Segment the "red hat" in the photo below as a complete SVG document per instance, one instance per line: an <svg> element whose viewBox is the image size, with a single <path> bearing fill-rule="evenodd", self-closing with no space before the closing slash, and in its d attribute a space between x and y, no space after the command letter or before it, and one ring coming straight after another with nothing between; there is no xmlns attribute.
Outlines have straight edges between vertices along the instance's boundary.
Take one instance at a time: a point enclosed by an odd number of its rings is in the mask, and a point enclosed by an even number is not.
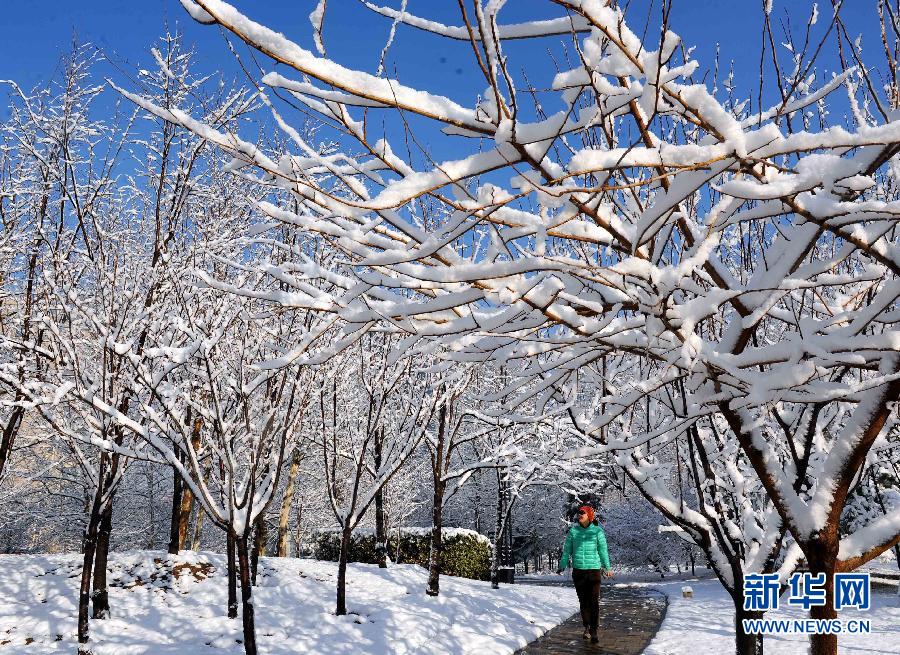
<svg viewBox="0 0 900 655"><path fill-rule="evenodd" d="M589 522L593 522L595 517L595 512L593 508L589 505L584 505L579 508L579 511L583 511L588 519Z"/></svg>

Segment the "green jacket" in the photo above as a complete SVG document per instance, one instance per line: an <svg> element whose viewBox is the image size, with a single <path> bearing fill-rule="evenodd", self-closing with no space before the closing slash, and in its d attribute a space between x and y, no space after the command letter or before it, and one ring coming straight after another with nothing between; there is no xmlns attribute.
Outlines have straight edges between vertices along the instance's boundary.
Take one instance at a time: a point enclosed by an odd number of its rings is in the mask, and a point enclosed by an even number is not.
<svg viewBox="0 0 900 655"><path fill-rule="evenodd" d="M605 535L603 529L598 525L592 523L585 528L576 522L570 527L564 544L562 556L559 563L559 568L564 569L568 567L570 558L575 569L600 569L607 570L611 569Z"/></svg>

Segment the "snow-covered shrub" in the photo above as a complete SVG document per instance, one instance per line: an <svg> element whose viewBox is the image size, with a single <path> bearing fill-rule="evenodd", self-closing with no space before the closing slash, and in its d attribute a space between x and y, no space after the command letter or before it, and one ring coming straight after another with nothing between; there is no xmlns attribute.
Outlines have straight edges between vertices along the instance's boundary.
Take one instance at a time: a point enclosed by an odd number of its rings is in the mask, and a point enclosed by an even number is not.
<svg viewBox="0 0 900 655"><path fill-rule="evenodd" d="M488 538L475 531L455 528L443 528L442 548L440 566L441 574L480 580L490 579L491 544ZM399 545L397 531L392 531L388 541L388 551L391 559L399 563L412 563L427 568L429 563L431 528L411 528L399 529ZM377 560L374 533L371 529L359 529L353 533L349 549L349 561L376 564ZM314 557L321 560L338 561L340 548L340 532L335 529L322 529L314 532Z"/></svg>

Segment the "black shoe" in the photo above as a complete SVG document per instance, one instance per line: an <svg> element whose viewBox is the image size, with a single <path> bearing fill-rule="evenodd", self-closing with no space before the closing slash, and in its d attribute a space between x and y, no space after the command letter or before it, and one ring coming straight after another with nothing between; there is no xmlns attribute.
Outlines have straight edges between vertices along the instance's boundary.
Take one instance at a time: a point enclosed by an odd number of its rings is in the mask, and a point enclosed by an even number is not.
<svg viewBox="0 0 900 655"><path fill-rule="evenodd" d="M591 644L595 644L599 642L598 634L594 633L590 635L590 642Z"/></svg>

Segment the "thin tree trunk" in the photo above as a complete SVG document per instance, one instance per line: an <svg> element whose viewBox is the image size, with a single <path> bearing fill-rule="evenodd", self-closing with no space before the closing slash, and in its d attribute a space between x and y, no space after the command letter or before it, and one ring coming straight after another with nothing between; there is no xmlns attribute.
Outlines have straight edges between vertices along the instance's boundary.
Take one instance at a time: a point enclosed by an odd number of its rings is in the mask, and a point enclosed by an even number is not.
<svg viewBox="0 0 900 655"><path fill-rule="evenodd" d="M384 501L384 484L377 491L374 499L375 507L375 552L376 558L379 568L387 568L387 534L385 522ZM376 438L374 442L374 461L375 469L380 470L382 462L383 431Z"/></svg>
<svg viewBox="0 0 900 655"><path fill-rule="evenodd" d="M268 526L264 519L263 515L260 515L255 525L253 547L250 556L252 584L255 586L257 582L257 577L259 562L259 558L266 555Z"/></svg>
<svg viewBox="0 0 900 655"><path fill-rule="evenodd" d="M169 555L177 555L183 542L180 539L180 527L182 523L183 513L183 507L184 485L182 478L177 470L173 465L172 469L173 477L173 488L168 551Z"/></svg>
<svg viewBox="0 0 900 655"><path fill-rule="evenodd" d="M336 615L341 616L346 615L346 573L349 551L349 546L352 532L350 528L345 526L342 531L337 581Z"/></svg>
<svg viewBox="0 0 900 655"><path fill-rule="evenodd" d="M375 498L375 550L376 558L379 568L387 568L388 553L387 540L387 531L385 521L384 502L383 489L379 489Z"/></svg>
<svg viewBox="0 0 900 655"><path fill-rule="evenodd" d="M205 514L202 503L195 503L197 509L192 540L191 549L197 551L200 549L202 532L203 518ZM208 482L209 476L209 468L206 468L204 472L204 483Z"/></svg>
<svg viewBox="0 0 900 655"><path fill-rule="evenodd" d="M101 515L98 531L93 570L93 590L91 595L93 604L92 619L104 619L109 618L110 614L109 596L107 580L108 557L112 524L112 498Z"/></svg>
<svg viewBox="0 0 900 655"><path fill-rule="evenodd" d="M186 548L188 541L188 536L190 525L190 519L194 502L194 498L192 493L189 488L183 486L177 534L178 545L178 549L182 550Z"/></svg>
<svg viewBox="0 0 900 655"><path fill-rule="evenodd" d="M20 427L25 410L18 406L14 407L7 422L3 428L2 435L0 435L0 478L2 478L3 473L11 455L14 443ZM17 400L19 395L17 391Z"/></svg>
<svg viewBox="0 0 900 655"><path fill-rule="evenodd" d="M92 573L101 516L102 481L105 475L105 455L101 455L100 471L98 477L101 482L95 492L87 524L83 536L82 543L83 565L79 590L78 623L77 628L79 647L79 653L86 655L91 653L87 645L89 638L89 610Z"/></svg>
<svg viewBox="0 0 900 655"><path fill-rule="evenodd" d="M106 454L101 455L101 472L97 475L100 482L99 488L102 492L98 499L102 499L103 495L108 495L105 508L101 503L98 507L98 522L96 530L93 577L93 591L91 595L94 603L93 618L104 618L109 615L108 587L106 578L110 535L112 524L112 507L116 477L120 463L120 456L117 452L109 456L109 472L103 464ZM122 432L117 430L114 440L117 446L122 444Z"/></svg>
<svg viewBox="0 0 900 655"><path fill-rule="evenodd" d="M296 542L296 555L298 558L301 556L303 539L302 538L302 519L303 507L302 502L298 506L297 510L295 538Z"/></svg>
<svg viewBox="0 0 900 655"><path fill-rule="evenodd" d="M190 519L194 498L193 494L187 486L182 484L180 504L180 512L177 529L177 536L178 550L186 549L190 523ZM200 445L203 422L201 418L194 418L192 425L191 443L195 453L199 449ZM186 454L182 451L179 452L183 462L186 462ZM198 512L198 523L200 515ZM170 545L170 553L172 553Z"/></svg>
<svg viewBox="0 0 900 655"><path fill-rule="evenodd" d="M473 475L475 475L473 501L474 525L474 531L481 533L481 481L482 469L478 468Z"/></svg>
<svg viewBox="0 0 900 655"><path fill-rule="evenodd" d="M193 495L185 484L177 468L173 466L173 490L168 551L169 555L175 555L186 546L193 500ZM201 421L192 421L192 441L195 451L199 446ZM186 461L186 453L181 448L177 448L178 458L183 465ZM191 422L191 415L189 410L187 421Z"/></svg>
<svg viewBox="0 0 900 655"><path fill-rule="evenodd" d="M493 543L493 552L490 573L490 580L492 589L499 589L499 550L501 546L500 540L495 536Z"/></svg>
<svg viewBox="0 0 900 655"><path fill-rule="evenodd" d="M432 525L429 561L429 574L426 592L429 596L439 596L440 563L442 547L442 519L445 483L443 479L447 415L447 405L442 405L439 412L437 438L431 458L433 491Z"/></svg>
<svg viewBox="0 0 900 655"><path fill-rule="evenodd" d="M235 555L236 541L233 531L229 526L226 543L227 557L228 581L228 618L237 618L237 576Z"/></svg>
<svg viewBox="0 0 900 655"><path fill-rule="evenodd" d="M196 505L196 514L192 539L191 544L191 550L198 551L201 546L201 540L203 520L205 513L202 504L198 503Z"/></svg>
<svg viewBox="0 0 900 655"><path fill-rule="evenodd" d="M440 567L442 548L442 519L445 483L437 478L434 487L431 538L429 561L429 575L426 593L431 596L439 596Z"/></svg>
<svg viewBox="0 0 900 655"><path fill-rule="evenodd" d="M498 488L496 508L496 517L494 543L494 548L491 569L491 586L494 590L499 588L499 563L502 544L504 522L503 491L501 475L498 470Z"/></svg>
<svg viewBox="0 0 900 655"><path fill-rule="evenodd" d="M245 655L257 655L257 649L255 631L255 614L252 596L252 589L251 570L247 535L244 535L237 539L237 548L240 573L243 629L243 636Z"/></svg>
<svg viewBox="0 0 900 655"><path fill-rule="evenodd" d="M83 565L79 593L78 624L78 631L79 653L87 654L91 653L87 646L89 638L89 612L91 576L96 546L96 527L90 524L85 533L82 544L83 554Z"/></svg>
<svg viewBox="0 0 900 655"><path fill-rule="evenodd" d="M279 516L276 556L281 557L287 557L289 546L289 520L294 497L296 481L299 471L301 459L299 449L295 448L293 452L292 459L288 474L284 496L282 500Z"/></svg>

